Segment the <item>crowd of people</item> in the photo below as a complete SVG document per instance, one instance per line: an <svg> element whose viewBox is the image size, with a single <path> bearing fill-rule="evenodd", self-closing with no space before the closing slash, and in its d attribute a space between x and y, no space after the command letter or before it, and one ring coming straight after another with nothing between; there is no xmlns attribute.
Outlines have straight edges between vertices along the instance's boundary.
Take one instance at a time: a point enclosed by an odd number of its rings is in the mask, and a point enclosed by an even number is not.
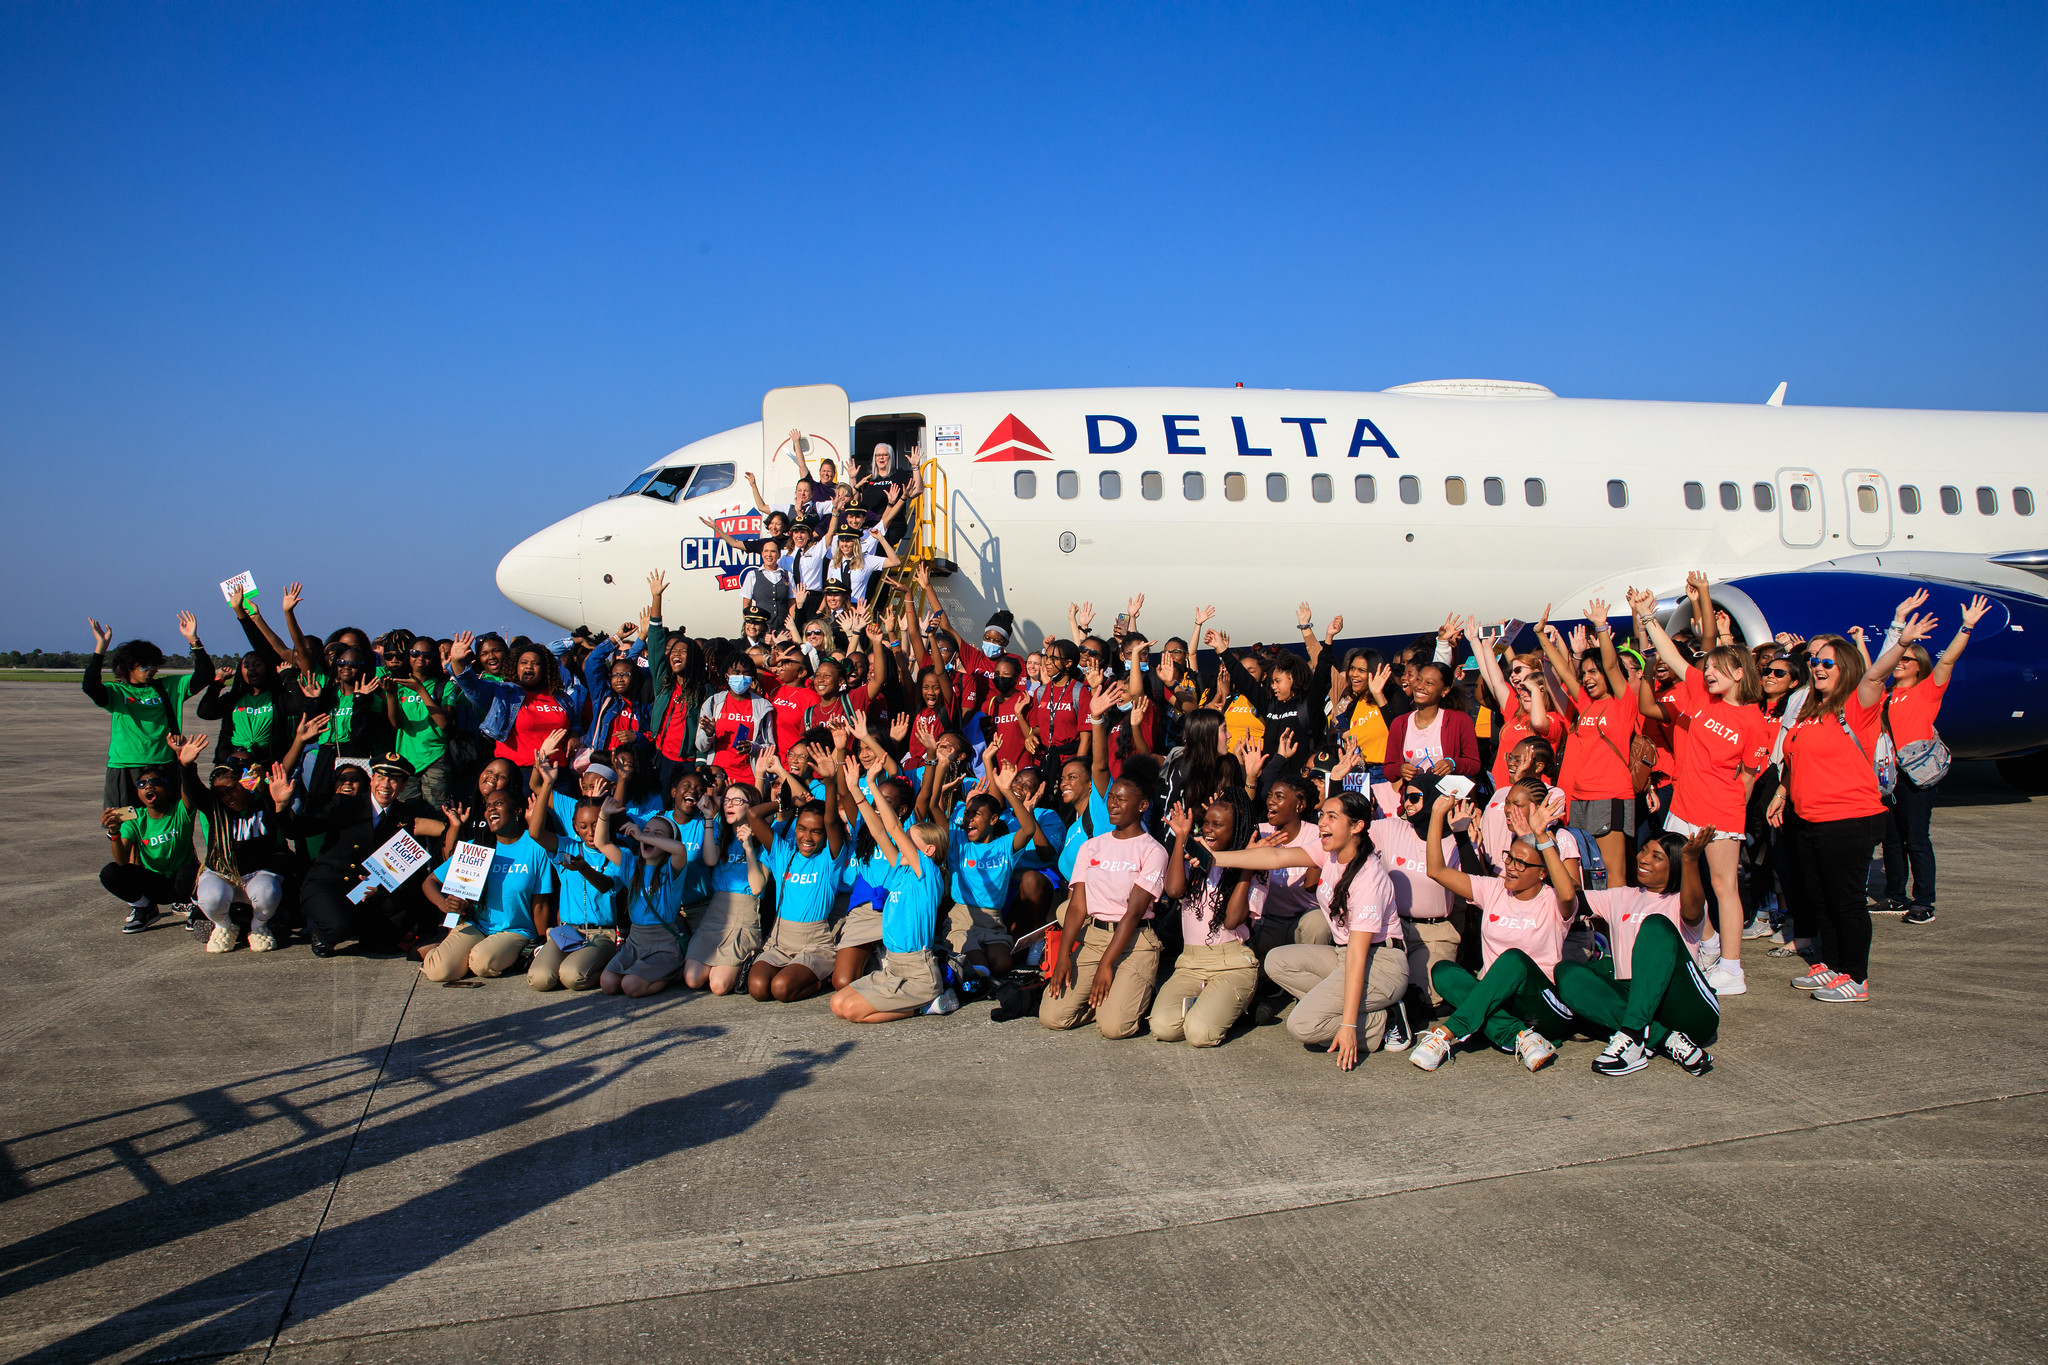
<svg viewBox="0 0 2048 1365"><path fill-rule="evenodd" d="M905 481L883 478L769 512L735 638L701 638L664 619L661 572L638 621L556 640L302 630L300 584L283 590L281 636L252 599L230 598L244 649L217 668L190 613L179 617L192 671L168 675L162 650L95 623L84 692L111 717L102 820L112 851L101 878L133 933L180 916L212 953L273 951L299 936L319 958L344 949L410 957L435 982L525 973L529 987L649 996L674 987L785 1003L825 992L840 1019L875 1024L992 997L1001 1016L1208 1048L1272 1022L1346 1069L1385 1051L1432 1072L1457 1050L1488 1045L1539 1071L1573 1035L1599 1042L1594 1071L1629 1075L1658 1057L1703 1074L1725 1000L1758 979L1748 943L1818 1003L1867 1001L1872 912L1865 876L1881 848L1889 909L1920 925L1936 917L1929 811L1947 758L1934 728L1951 670L1987 604L1975 599L1939 657L1924 592L1900 604L1890 632L1744 642L1694 574L1687 629L1666 631L1652 593L1632 591L1620 616L1595 600L1575 628L1456 619L1390 653L1335 649L1343 624L1298 608L1299 642L1243 647L1206 607L1186 635L1147 635L1140 595L1101 633L1091 603L1069 606L1067 634L1022 653L1008 611L963 631L941 606L927 565L905 568L882 530L902 509Z"/></svg>

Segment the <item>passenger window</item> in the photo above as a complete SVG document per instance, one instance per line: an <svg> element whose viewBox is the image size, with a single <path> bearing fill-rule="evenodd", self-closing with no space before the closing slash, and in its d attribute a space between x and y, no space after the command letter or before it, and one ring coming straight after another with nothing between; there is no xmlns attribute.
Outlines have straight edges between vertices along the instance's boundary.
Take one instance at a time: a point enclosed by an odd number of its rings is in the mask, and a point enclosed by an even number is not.
<svg viewBox="0 0 2048 1365"><path fill-rule="evenodd" d="M1912 485L1900 485L1899 490L1899 500L1901 511L1909 515L1918 515L1922 509L1921 494L1917 487Z"/></svg>
<svg viewBox="0 0 2048 1365"><path fill-rule="evenodd" d="M1502 480L1496 477L1487 477L1483 483L1483 494L1486 505L1498 507L1504 505L1504 484Z"/></svg>
<svg viewBox="0 0 2048 1365"><path fill-rule="evenodd" d="M662 469L647 477L639 490L642 495L672 503L676 501L688 483L694 467L685 466Z"/></svg>
<svg viewBox="0 0 2048 1365"><path fill-rule="evenodd" d="M1775 509L1775 490L1771 484L1760 482L1753 485L1752 492L1752 502L1756 511L1767 513Z"/></svg>
<svg viewBox="0 0 2048 1365"><path fill-rule="evenodd" d="M1036 497L1036 476L1033 470L1020 470L1015 473L1013 480L1013 491L1018 499L1031 499Z"/></svg>
<svg viewBox="0 0 2048 1365"><path fill-rule="evenodd" d="M1419 480L1416 476L1404 475L1399 479L1399 491L1401 503L1411 505L1418 504L1420 499Z"/></svg>
<svg viewBox="0 0 2048 1365"><path fill-rule="evenodd" d="M1544 483L1540 478L1530 478L1525 480L1524 487L1525 501L1528 506L1535 507L1541 507L1545 505L1546 499L1546 491Z"/></svg>
<svg viewBox="0 0 2048 1365"><path fill-rule="evenodd" d="M1995 515L1998 510L1998 501L1995 489L1987 486L1979 486L1976 491L1976 499L1979 512L1984 515Z"/></svg>
<svg viewBox="0 0 2048 1365"><path fill-rule="evenodd" d="M1736 511L1740 509L1741 503L1741 492L1739 486L1732 482L1721 482L1720 487L1720 502L1723 509L1729 511Z"/></svg>
<svg viewBox="0 0 2048 1365"><path fill-rule="evenodd" d="M1330 503L1333 499L1333 482L1330 476L1326 474L1317 474L1312 477L1311 485L1313 500L1319 503Z"/></svg>
<svg viewBox="0 0 2048 1365"><path fill-rule="evenodd" d="M1361 474L1354 477L1354 496L1357 503L1368 504L1376 500L1376 484L1374 476Z"/></svg>
<svg viewBox="0 0 2048 1365"><path fill-rule="evenodd" d="M1141 474L1141 495L1146 500L1158 501L1163 497L1163 476L1157 471L1147 471Z"/></svg>
<svg viewBox="0 0 2048 1365"><path fill-rule="evenodd" d="M735 481L735 465L730 462L699 467L691 481L685 500L693 499L729 488Z"/></svg>
<svg viewBox="0 0 2048 1365"><path fill-rule="evenodd" d="M1862 484L1857 487L1856 494L1859 511L1866 514L1873 514L1879 511L1881 503L1876 487L1868 484Z"/></svg>
<svg viewBox="0 0 2048 1365"><path fill-rule="evenodd" d="M1287 482L1285 474L1271 473L1266 476L1265 484L1267 500L1274 502L1283 502L1287 500Z"/></svg>
<svg viewBox="0 0 2048 1365"><path fill-rule="evenodd" d="M1071 470L1060 470L1056 476L1056 493L1061 499L1072 500L1078 496L1078 474Z"/></svg>
<svg viewBox="0 0 2048 1365"><path fill-rule="evenodd" d="M1205 497L1205 477L1199 472L1190 471L1183 474L1183 491L1185 500L1198 501Z"/></svg>
<svg viewBox="0 0 2048 1365"><path fill-rule="evenodd" d="M1948 515L1959 515L1961 510L1961 501L1959 489L1954 486L1942 486L1940 490L1940 500L1942 511Z"/></svg>
<svg viewBox="0 0 2048 1365"><path fill-rule="evenodd" d="M1100 497L1104 500L1115 500L1121 497L1121 483L1120 472L1105 470L1100 473L1098 485Z"/></svg>
<svg viewBox="0 0 2048 1365"><path fill-rule="evenodd" d="M1610 507L1618 509L1625 508L1628 503L1628 490L1625 480L1610 480L1607 484L1607 497Z"/></svg>
<svg viewBox="0 0 2048 1365"><path fill-rule="evenodd" d="M1246 495L1245 476L1241 473L1232 472L1225 475L1225 492L1226 500L1234 502L1243 501Z"/></svg>
<svg viewBox="0 0 2048 1365"><path fill-rule="evenodd" d="M1812 509L1811 489L1805 483L1793 483L1789 489L1790 506L1793 511L1803 513Z"/></svg>
<svg viewBox="0 0 2048 1365"><path fill-rule="evenodd" d="M1683 489L1685 506L1689 510L1702 510L1704 506L1704 495L1702 483L1689 481L1684 484ZM1610 492L1613 485L1610 484Z"/></svg>
<svg viewBox="0 0 2048 1365"><path fill-rule="evenodd" d="M2031 516L2034 512L2034 500L2030 489L2023 487L2015 487L2012 491L2012 506L2015 513L2022 516Z"/></svg>
<svg viewBox="0 0 2048 1365"><path fill-rule="evenodd" d="M1458 506L1464 505L1466 501L1466 488L1464 478L1456 476L1450 476L1445 479L1445 495L1446 501L1449 505Z"/></svg>

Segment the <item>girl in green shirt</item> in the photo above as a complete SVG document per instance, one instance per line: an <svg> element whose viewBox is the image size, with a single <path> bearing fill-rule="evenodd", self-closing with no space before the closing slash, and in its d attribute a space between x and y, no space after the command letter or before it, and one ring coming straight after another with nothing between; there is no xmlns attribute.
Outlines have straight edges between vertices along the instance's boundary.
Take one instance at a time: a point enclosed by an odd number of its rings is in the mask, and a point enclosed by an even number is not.
<svg viewBox="0 0 2048 1365"><path fill-rule="evenodd" d="M121 932L138 933L148 928L165 909L193 911L191 896L198 869L194 835L194 812L186 802L173 768L163 766L138 769L132 777L138 796L137 805L104 809L100 822L110 838L112 860L101 870L100 881L107 891L131 908ZM173 761L181 766L193 762L208 744L206 735L172 736Z"/></svg>

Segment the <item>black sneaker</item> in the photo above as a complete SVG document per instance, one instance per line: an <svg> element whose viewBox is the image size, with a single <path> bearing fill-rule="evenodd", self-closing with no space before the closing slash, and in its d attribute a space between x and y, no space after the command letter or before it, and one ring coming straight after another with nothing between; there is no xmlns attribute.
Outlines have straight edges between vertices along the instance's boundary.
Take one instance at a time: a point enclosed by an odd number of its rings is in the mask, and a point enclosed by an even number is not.
<svg viewBox="0 0 2048 1365"><path fill-rule="evenodd" d="M1936 913L1934 906L1921 904L1910 907L1904 915L1903 922L1907 924L1926 924L1935 920Z"/></svg>
<svg viewBox="0 0 2048 1365"><path fill-rule="evenodd" d="M131 934L142 932L150 927L162 913L156 906L150 905L140 908L132 908L130 914L121 926L121 932Z"/></svg>
<svg viewBox="0 0 2048 1365"><path fill-rule="evenodd" d="M1880 903L1872 903L1869 908L1872 914L1905 914L1910 909L1906 902L1894 900L1887 900Z"/></svg>
<svg viewBox="0 0 2048 1365"><path fill-rule="evenodd" d="M1412 1044L1412 1036L1408 1025L1406 1008L1405 1001L1394 1004L1388 1011L1382 1046L1384 1051L1398 1053L1406 1051Z"/></svg>
<svg viewBox="0 0 2048 1365"><path fill-rule="evenodd" d="M1265 994L1254 1001L1252 1016L1254 1026L1261 1027L1270 1025L1275 1022L1292 998L1284 993Z"/></svg>

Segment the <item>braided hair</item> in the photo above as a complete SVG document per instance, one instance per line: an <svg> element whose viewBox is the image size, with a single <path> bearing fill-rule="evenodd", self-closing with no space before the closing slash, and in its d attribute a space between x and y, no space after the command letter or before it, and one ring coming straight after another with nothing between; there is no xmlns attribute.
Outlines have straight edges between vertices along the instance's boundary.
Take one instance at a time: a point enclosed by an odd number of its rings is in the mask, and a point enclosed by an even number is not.
<svg viewBox="0 0 2048 1365"><path fill-rule="evenodd" d="M1234 851L1248 847L1256 834L1259 819L1250 801L1240 786L1220 788L1204 812L1219 804L1231 810L1232 828L1222 851ZM1238 884L1252 873L1234 868L1223 871L1211 909L1210 929L1219 930L1223 927L1229 902ZM1214 865L1213 851L1197 837L1189 842L1187 857L1192 866L1189 884L1205 883Z"/></svg>

